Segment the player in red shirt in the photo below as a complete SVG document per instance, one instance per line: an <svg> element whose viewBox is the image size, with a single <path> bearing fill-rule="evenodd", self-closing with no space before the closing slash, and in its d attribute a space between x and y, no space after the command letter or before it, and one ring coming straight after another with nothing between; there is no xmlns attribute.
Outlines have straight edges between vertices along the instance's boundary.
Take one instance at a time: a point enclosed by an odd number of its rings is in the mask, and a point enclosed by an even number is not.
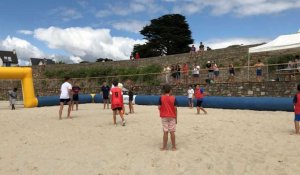
<svg viewBox="0 0 300 175"><path fill-rule="evenodd" d="M125 121L123 115L123 105L124 107L123 100L123 96L122 91L118 86L118 82L116 81L113 82L114 87L110 89L111 101L111 108L113 111L113 120L115 127L116 125L116 115L118 110L120 116L122 120L122 126L125 126Z"/></svg>
<svg viewBox="0 0 300 175"><path fill-rule="evenodd" d="M204 95L205 97L204 90L202 89L200 89L200 85L197 85L195 91L194 89L194 94L197 101L196 105L197 107L197 114L200 114L200 110L201 110L205 113L203 114L207 114L207 112L202 106Z"/></svg>
<svg viewBox="0 0 300 175"><path fill-rule="evenodd" d="M161 96L159 100L159 104L158 108L159 110L163 128L163 148L162 146L161 150L167 150L168 134L170 131L172 146L172 150L175 151L176 149L175 139L175 135L177 120L177 102L175 96L172 96L171 93L171 86L169 85L165 85L163 88L163 90L164 94L162 95Z"/></svg>
<svg viewBox="0 0 300 175"><path fill-rule="evenodd" d="M299 128L300 114L300 84L298 84L297 87L298 92L297 93L294 97L294 101L293 99L294 104L295 120L294 118L295 128L295 134L300 134Z"/></svg>

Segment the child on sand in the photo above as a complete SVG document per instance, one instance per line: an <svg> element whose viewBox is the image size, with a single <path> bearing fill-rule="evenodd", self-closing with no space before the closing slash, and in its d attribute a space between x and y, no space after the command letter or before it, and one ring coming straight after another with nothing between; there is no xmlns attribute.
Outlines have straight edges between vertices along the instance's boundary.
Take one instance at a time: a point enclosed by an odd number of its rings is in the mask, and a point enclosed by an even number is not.
<svg viewBox="0 0 300 175"><path fill-rule="evenodd" d="M103 86L101 88L103 100L104 107L103 109L107 108L106 107L106 105L108 110L109 108L109 96L110 88L107 84L105 80L103 83Z"/></svg>
<svg viewBox="0 0 300 175"><path fill-rule="evenodd" d="M129 96L129 113L134 113L133 103L134 89L133 87L130 87L128 94Z"/></svg>
<svg viewBox="0 0 300 175"><path fill-rule="evenodd" d="M64 104L68 104L68 111L67 118L71 119L70 112L71 114L71 103L70 98L72 94L72 86L69 82L70 78L69 77L65 77L65 81L61 86L60 102L59 117L60 121L62 118L62 113L64 105Z"/></svg>
<svg viewBox="0 0 300 175"><path fill-rule="evenodd" d="M168 134L170 131L172 146L172 150L174 151L176 150L175 135L177 120L177 102L175 96L172 96L171 93L171 86L167 85L164 85L163 88L163 94L160 98L159 100L159 104L158 108L160 112L161 122L162 120L163 132L163 148L162 146L161 150L167 150Z"/></svg>
<svg viewBox="0 0 300 175"><path fill-rule="evenodd" d="M17 88L13 88L15 89L9 91L9 101L11 106L11 110L15 110L15 105L17 97L17 93L15 92L17 92Z"/></svg>
<svg viewBox="0 0 300 175"><path fill-rule="evenodd" d="M123 100L123 96L122 91L118 86L118 82L116 81L113 82L114 87L110 89L111 101L111 108L113 111L113 122L115 126L117 126L116 121L116 115L118 110L120 116L122 120L122 126L125 126L125 121L123 115L123 106L124 108Z"/></svg>
<svg viewBox="0 0 300 175"><path fill-rule="evenodd" d="M77 84L77 83L74 84L76 85L72 87L73 96L72 99L72 110L74 110L74 103L76 106L76 110L78 110L79 100L79 93L81 89Z"/></svg>
<svg viewBox="0 0 300 175"><path fill-rule="evenodd" d="M188 103L190 108L193 108L193 101L194 91L192 87L193 86L189 86L189 88L187 92L188 94Z"/></svg>
<svg viewBox="0 0 300 175"><path fill-rule="evenodd" d="M298 91L296 95L295 95L293 100L294 104L295 117L294 121L295 127L295 134L300 134L299 128L300 114L300 84L298 84L297 87L297 91Z"/></svg>
<svg viewBox="0 0 300 175"><path fill-rule="evenodd" d="M202 106L204 95L204 90L202 87L200 90L200 85L197 85L195 91L195 97L197 100L196 107L197 105L197 114L200 114L200 110L201 110L205 113L203 114L207 114L207 112Z"/></svg>

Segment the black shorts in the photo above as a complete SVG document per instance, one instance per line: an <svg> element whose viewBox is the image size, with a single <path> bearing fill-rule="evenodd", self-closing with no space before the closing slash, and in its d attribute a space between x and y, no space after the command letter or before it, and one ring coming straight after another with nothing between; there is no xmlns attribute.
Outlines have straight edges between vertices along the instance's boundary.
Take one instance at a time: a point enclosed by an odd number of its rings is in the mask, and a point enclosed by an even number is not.
<svg viewBox="0 0 300 175"><path fill-rule="evenodd" d="M104 100L108 100L109 98L109 96L103 96L103 97Z"/></svg>
<svg viewBox="0 0 300 175"><path fill-rule="evenodd" d="M115 111L117 110L120 111L124 109L122 107L118 107L111 110Z"/></svg>
<svg viewBox="0 0 300 175"><path fill-rule="evenodd" d="M73 99L71 100L75 101L79 101L79 95L78 94L74 94L73 97Z"/></svg>
<svg viewBox="0 0 300 175"><path fill-rule="evenodd" d="M65 104L69 102L70 102L70 98L66 99L60 99L60 103L64 103Z"/></svg>
<svg viewBox="0 0 300 175"><path fill-rule="evenodd" d="M203 103L202 99L197 99L196 107L197 106L198 107L202 107L202 101Z"/></svg>
<svg viewBox="0 0 300 175"><path fill-rule="evenodd" d="M193 74L193 75L194 78L198 78L199 76L199 74Z"/></svg>

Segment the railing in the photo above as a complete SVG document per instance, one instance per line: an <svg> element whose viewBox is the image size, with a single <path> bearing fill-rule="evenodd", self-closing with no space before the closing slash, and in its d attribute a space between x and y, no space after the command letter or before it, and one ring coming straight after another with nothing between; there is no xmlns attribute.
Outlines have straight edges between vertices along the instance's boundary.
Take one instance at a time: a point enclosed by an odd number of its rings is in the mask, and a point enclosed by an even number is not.
<svg viewBox="0 0 300 175"><path fill-rule="evenodd" d="M113 80L117 80L123 83L125 88L129 88L130 85L136 86L140 86L144 87L150 91L152 86L159 86L166 83L168 79L169 84L181 86L185 88L189 85L193 84L205 84L224 83L228 84L238 82L254 82L279 81L297 81L300 74L296 65L287 70L288 64L270 64L262 67L262 74L261 79L257 79L256 72L256 67L253 66L249 67L249 72L247 66L234 67L235 71L235 75L232 78L229 73L228 68L219 68L219 76L215 76L209 80L207 69L200 69L199 77L194 78L191 70L188 73L180 72L180 75L177 79L176 76L172 76L172 71L170 74L160 73L139 74L129 75L106 76L100 77L74 78L71 79L71 84L75 85L76 84L82 88L82 92L91 93L99 93L103 82L106 81L110 86ZM60 93L60 86L63 82L63 79L34 79L34 84L36 95L41 96L52 94L56 94L56 95ZM6 94L8 90L12 89L16 83L4 83L8 80L0 80L0 93ZM19 93L21 93L21 87L19 87ZM249 74L249 81L248 80L248 72Z"/></svg>

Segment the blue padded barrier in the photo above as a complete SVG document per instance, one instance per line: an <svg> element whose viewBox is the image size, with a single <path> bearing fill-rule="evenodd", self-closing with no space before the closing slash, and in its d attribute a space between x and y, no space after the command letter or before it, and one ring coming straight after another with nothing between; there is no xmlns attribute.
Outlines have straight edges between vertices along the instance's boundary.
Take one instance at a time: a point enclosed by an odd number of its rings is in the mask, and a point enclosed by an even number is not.
<svg viewBox="0 0 300 175"><path fill-rule="evenodd" d="M98 94L97 93L94 97L94 103L103 103L103 99L102 95Z"/></svg>
<svg viewBox="0 0 300 175"><path fill-rule="evenodd" d="M223 97L209 96L204 98L203 103L203 107L210 108L234 109L244 109L253 110L274 111L293 111L293 105L292 98L272 97ZM135 101L136 104L143 105L158 105L159 96L153 96L137 95ZM178 102L178 106L188 106L188 100L186 96L176 96L177 102ZM196 104L196 99L194 99L194 107Z"/></svg>
<svg viewBox="0 0 300 175"><path fill-rule="evenodd" d="M48 106L52 106L59 105L60 102L59 97L60 96L44 96L42 97L38 97L38 107ZM87 103L92 103L92 95L88 94L79 94L79 102L80 104Z"/></svg>

